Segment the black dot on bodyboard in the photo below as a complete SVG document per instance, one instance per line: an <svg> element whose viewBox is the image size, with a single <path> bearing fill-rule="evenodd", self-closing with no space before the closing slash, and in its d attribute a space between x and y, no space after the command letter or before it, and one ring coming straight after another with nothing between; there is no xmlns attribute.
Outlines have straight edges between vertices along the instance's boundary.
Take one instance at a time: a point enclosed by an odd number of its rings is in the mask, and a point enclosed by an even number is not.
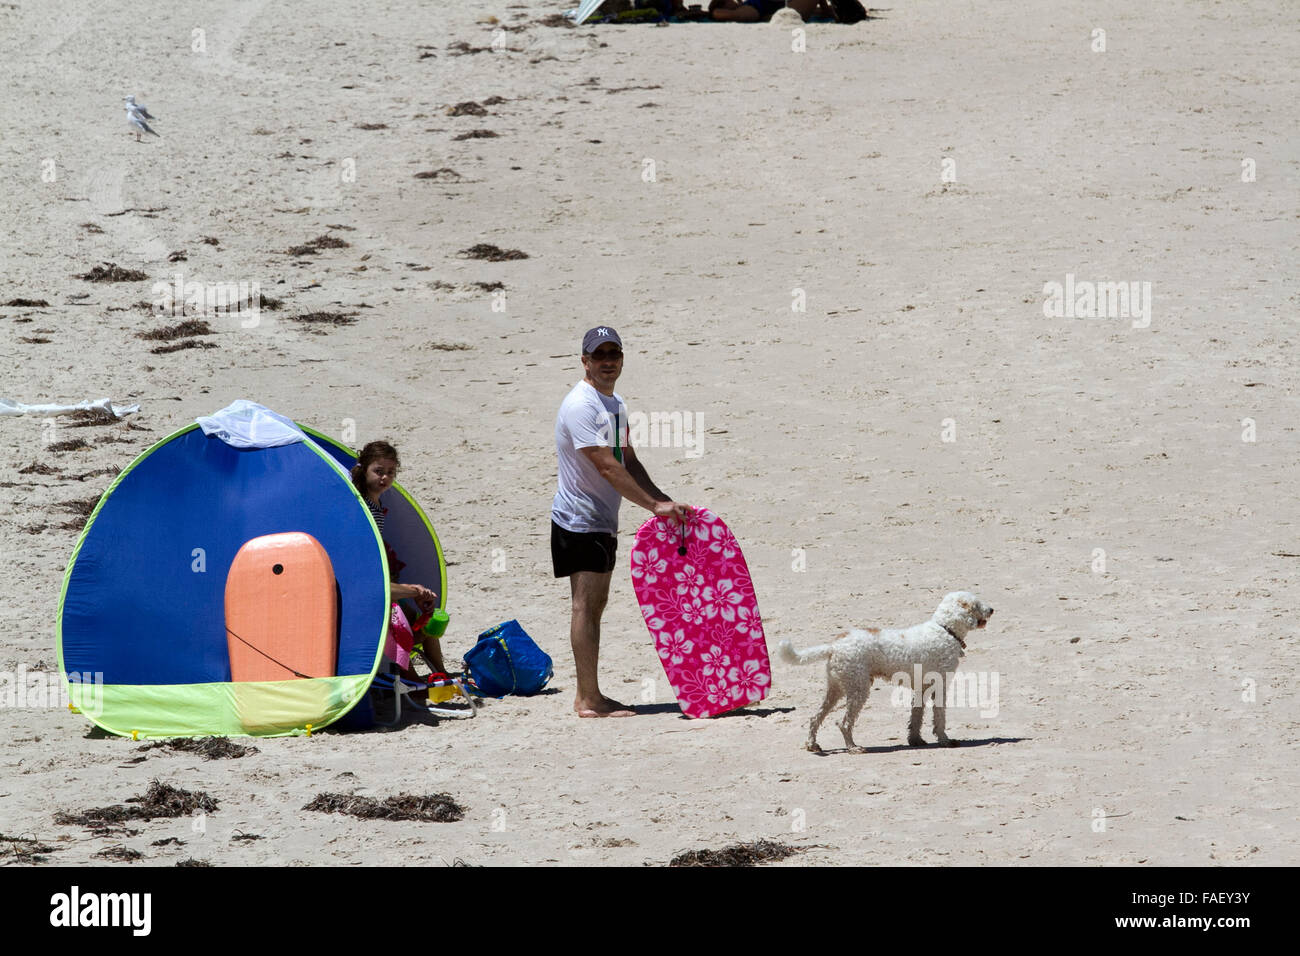
<svg viewBox="0 0 1300 956"><path fill-rule="evenodd" d="M678 556L686 556L687 552L687 548L683 545L677 549Z"/></svg>
<svg viewBox="0 0 1300 956"><path fill-rule="evenodd" d="M274 574L279 575L283 572L284 569L282 564L275 564L272 569Z"/></svg>

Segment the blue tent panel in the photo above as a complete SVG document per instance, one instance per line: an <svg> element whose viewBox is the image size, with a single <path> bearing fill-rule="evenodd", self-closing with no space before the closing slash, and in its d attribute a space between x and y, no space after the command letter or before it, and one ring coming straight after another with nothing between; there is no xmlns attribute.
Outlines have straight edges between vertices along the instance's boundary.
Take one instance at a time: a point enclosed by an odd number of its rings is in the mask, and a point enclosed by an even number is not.
<svg viewBox="0 0 1300 956"><path fill-rule="evenodd" d="M319 540L329 554L340 589L338 675L371 674L387 617L384 558L366 509L340 469L310 441L257 451L236 449L192 426L154 447L117 478L85 532L67 579L60 622L64 672L102 673L107 685L198 684L231 680L223 611L225 578L236 552L250 538L283 531L304 531Z"/></svg>

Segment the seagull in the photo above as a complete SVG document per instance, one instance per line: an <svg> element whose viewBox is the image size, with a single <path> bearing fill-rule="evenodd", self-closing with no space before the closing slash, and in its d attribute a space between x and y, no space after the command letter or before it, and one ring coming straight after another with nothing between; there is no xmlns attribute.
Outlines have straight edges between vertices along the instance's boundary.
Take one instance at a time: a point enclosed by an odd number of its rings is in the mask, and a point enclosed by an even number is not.
<svg viewBox="0 0 1300 956"><path fill-rule="evenodd" d="M158 120L144 106L136 103L134 96L126 96L124 102L127 121L135 129L137 142L139 142L141 132L159 136L148 124L146 120Z"/></svg>
<svg viewBox="0 0 1300 956"><path fill-rule="evenodd" d="M152 115L144 105L136 103L134 95L129 95L125 97L124 101L128 110L139 113L145 120L157 120L158 118Z"/></svg>

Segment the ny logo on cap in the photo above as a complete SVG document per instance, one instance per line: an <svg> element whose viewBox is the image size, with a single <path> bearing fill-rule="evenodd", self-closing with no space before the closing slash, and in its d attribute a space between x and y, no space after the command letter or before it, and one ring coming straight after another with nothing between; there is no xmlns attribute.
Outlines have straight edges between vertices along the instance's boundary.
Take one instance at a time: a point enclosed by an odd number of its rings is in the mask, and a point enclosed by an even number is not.
<svg viewBox="0 0 1300 956"><path fill-rule="evenodd" d="M596 330L598 334L604 336L609 334L609 329L605 327L601 327Z"/></svg>

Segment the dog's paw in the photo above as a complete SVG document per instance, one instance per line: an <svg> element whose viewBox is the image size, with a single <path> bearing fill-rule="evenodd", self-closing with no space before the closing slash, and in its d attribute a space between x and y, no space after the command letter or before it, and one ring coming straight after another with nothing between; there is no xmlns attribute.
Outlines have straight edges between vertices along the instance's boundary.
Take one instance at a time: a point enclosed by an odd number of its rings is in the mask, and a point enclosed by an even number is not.
<svg viewBox="0 0 1300 956"><path fill-rule="evenodd" d="M856 754L864 754L868 752L867 748L857 745L853 745L845 749L847 753Z"/></svg>
<svg viewBox="0 0 1300 956"><path fill-rule="evenodd" d="M916 747L921 746L927 746L926 742L922 737L917 736L908 738L908 745Z"/></svg>
<svg viewBox="0 0 1300 956"><path fill-rule="evenodd" d="M956 739L946 738L939 739L938 743L944 746L953 747L961 746L961 741Z"/></svg>
<svg viewBox="0 0 1300 956"><path fill-rule="evenodd" d="M823 753L822 748L814 741L805 744L805 749L810 752L819 754Z"/></svg>

